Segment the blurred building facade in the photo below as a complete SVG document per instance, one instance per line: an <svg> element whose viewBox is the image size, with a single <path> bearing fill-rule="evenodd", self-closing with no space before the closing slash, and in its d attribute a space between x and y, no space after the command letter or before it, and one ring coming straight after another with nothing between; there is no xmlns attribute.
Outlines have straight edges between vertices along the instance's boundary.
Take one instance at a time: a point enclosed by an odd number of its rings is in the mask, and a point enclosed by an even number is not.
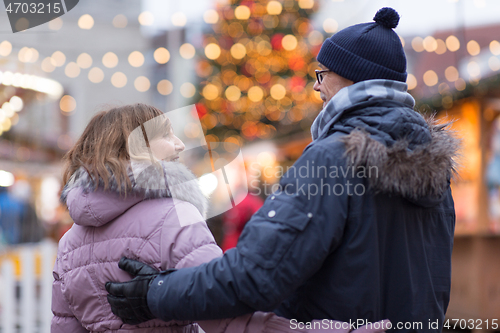
<svg viewBox="0 0 500 333"><path fill-rule="evenodd" d="M38 215L49 224L69 219L67 214L58 207L58 194L61 184L61 158L74 143L92 116L97 112L110 106L140 102L154 104L162 109L166 106L164 94L163 100L154 98L158 93L150 78L155 69L151 39L143 33L144 19L141 25L138 18L142 12L142 2L133 0L114 0L110 1L81 1L74 9L63 16L43 25L15 34L11 33L6 15L0 26L3 32L0 38L0 74L0 98L0 105L17 95L23 100L23 109L16 112L9 128L3 132L0 142L0 169L13 174L16 180L27 180L33 189L32 203L36 204ZM30 75L49 80L57 87L57 92L41 92L7 82L5 72L12 76L26 76Z"/></svg>

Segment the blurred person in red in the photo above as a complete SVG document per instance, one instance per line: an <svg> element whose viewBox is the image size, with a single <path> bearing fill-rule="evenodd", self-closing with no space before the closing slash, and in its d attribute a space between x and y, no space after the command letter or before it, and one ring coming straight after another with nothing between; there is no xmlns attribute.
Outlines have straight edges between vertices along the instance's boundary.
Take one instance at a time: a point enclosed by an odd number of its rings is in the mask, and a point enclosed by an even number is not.
<svg viewBox="0 0 500 333"><path fill-rule="evenodd" d="M238 203L223 215L222 220L224 235L221 246L223 252L237 246L236 245L245 225L255 213L265 203L257 194L259 189L258 186L259 181L257 173L256 175L257 168L250 168L249 164L245 162L245 170L227 170L236 173L245 174L246 178L234 176L230 178L235 179L237 191L233 195L234 201Z"/></svg>
<svg viewBox="0 0 500 333"><path fill-rule="evenodd" d="M258 178L256 174L251 172L248 164L246 162L244 171L246 174L246 187L242 183L238 188L239 192L234 194L235 201L239 203L229 210L223 215L223 225L224 235L221 247L224 252L232 248L236 247L239 237L241 234L245 225L256 211L262 206L264 201L256 193L256 186L258 183ZM236 180L241 180L241 177L235 177ZM242 200L240 198L244 196Z"/></svg>

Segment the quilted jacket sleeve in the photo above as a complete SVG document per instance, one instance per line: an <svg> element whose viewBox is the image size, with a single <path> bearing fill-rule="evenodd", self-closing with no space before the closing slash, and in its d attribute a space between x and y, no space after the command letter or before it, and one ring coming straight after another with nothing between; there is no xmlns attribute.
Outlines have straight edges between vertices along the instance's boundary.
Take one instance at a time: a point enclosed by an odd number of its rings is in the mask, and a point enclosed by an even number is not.
<svg viewBox="0 0 500 333"><path fill-rule="evenodd" d="M162 269L174 268L178 269L186 267L193 267L209 261L222 255L222 251L217 245L204 219L195 206L190 203L184 201L176 200L174 207L170 210L165 219L161 232L160 256Z"/></svg>
<svg viewBox="0 0 500 333"><path fill-rule="evenodd" d="M54 272L55 279L53 283L52 292L52 311L54 315L51 322L51 333L65 333L69 332L76 333L87 333L90 331L87 331L73 314L69 307L67 302L62 292L62 282L58 274Z"/></svg>

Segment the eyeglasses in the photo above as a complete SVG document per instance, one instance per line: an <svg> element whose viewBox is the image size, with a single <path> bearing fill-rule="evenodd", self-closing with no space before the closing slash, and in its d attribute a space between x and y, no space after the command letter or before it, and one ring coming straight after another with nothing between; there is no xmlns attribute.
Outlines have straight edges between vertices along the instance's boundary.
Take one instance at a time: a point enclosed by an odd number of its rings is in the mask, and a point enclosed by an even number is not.
<svg viewBox="0 0 500 333"><path fill-rule="evenodd" d="M323 80L324 76L324 73L329 72L331 71L329 70L315 70L317 80L319 84L321 84Z"/></svg>

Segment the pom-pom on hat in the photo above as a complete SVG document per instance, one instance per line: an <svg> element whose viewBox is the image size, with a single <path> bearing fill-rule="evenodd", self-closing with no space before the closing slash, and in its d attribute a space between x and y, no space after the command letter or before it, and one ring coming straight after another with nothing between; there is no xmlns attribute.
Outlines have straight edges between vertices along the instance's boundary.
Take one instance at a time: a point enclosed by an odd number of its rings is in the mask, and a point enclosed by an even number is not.
<svg viewBox="0 0 500 333"><path fill-rule="evenodd" d="M348 27L338 32L324 42L317 56L318 61L332 71L339 75L356 83L361 81L373 79L386 79L406 82L407 75L406 70L406 57L399 37L394 31L399 22L399 15L393 8L385 7L377 12L374 18L374 22L359 24Z"/></svg>

